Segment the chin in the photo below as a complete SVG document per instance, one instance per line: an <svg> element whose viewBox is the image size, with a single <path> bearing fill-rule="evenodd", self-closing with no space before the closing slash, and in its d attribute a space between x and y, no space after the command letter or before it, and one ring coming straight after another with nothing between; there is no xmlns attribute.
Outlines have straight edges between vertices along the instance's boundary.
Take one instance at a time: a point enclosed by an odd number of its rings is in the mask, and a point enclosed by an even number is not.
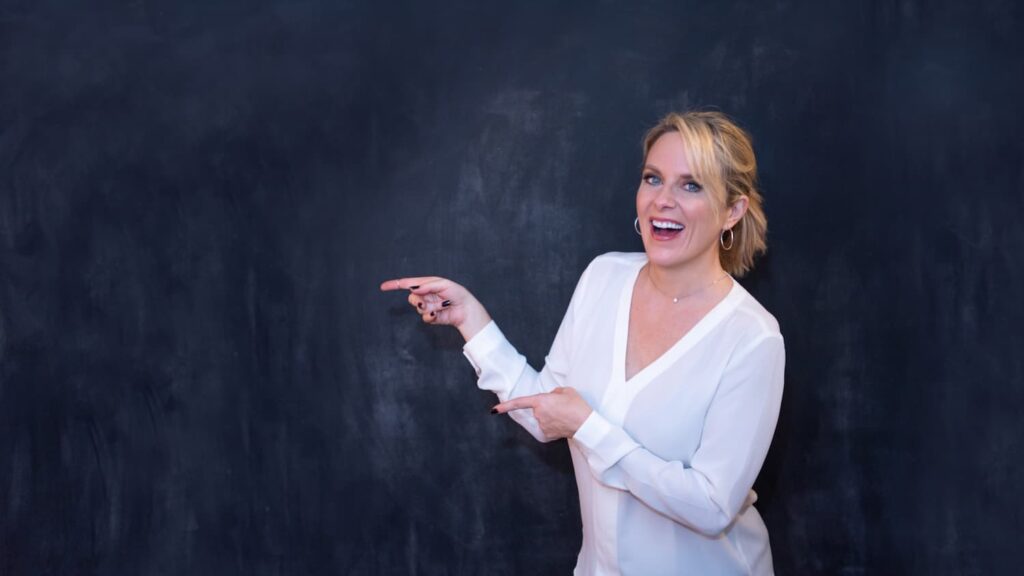
<svg viewBox="0 0 1024 576"><path fill-rule="evenodd" d="M659 249L645 251L649 262L653 265L664 268L670 268L685 263L690 259L685 255L676 252Z"/></svg>
<svg viewBox="0 0 1024 576"><path fill-rule="evenodd" d="M657 245L652 248L645 247L645 252L650 263L655 266L668 269L681 267L701 260L702 252L692 250L693 246L686 247L682 246L659 246Z"/></svg>

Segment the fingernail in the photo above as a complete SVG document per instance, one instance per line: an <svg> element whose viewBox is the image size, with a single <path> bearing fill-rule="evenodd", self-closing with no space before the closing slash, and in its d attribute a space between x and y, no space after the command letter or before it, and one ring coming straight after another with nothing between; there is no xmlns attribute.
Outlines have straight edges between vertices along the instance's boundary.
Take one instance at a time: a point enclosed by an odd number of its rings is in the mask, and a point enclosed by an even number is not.
<svg viewBox="0 0 1024 576"><path fill-rule="evenodd" d="M434 311L430 311L432 312L430 313L431 317L435 317L436 315Z"/></svg>
<svg viewBox="0 0 1024 576"><path fill-rule="evenodd" d="M419 285L413 285L415 286L410 286L409 289L418 289L419 287Z"/></svg>
<svg viewBox="0 0 1024 576"><path fill-rule="evenodd" d="M446 300L440 305L443 307L447 307L451 305L451 301L450 300Z"/></svg>
<svg viewBox="0 0 1024 576"><path fill-rule="evenodd" d="M421 309L425 308L424 307L424 303L422 302L420 302L416 305Z"/></svg>
<svg viewBox="0 0 1024 576"><path fill-rule="evenodd" d="M498 414L498 410L496 408L492 408L489 413L493 415Z"/></svg>

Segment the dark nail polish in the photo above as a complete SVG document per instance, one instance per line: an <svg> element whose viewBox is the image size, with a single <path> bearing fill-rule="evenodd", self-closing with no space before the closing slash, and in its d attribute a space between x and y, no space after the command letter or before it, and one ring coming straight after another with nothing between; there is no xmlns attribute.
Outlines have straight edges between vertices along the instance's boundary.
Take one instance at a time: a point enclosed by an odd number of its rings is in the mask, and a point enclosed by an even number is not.
<svg viewBox="0 0 1024 576"><path fill-rule="evenodd" d="M498 410L492 408L489 413L493 415L498 414Z"/></svg>
<svg viewBox="0 0 1024 576"><path fill-rule="evenodd" d="M424 307L424 303L422 302L420 302L417 304L418 308L423 309Z"/></svg>
<svg viewBox="0 0 1024 576"><path fill-rule="evenodd" d="M447 307L451 305L451 301L450 300L446 300L440 305L443 307Z"/></svg>
<svg viewBox="0 0 1024 576"><path fill-rule="evenodd" d="M413 285L415 286L410 286L409 289L418 289L419 287L419 285Z"/></svg>
<svg viewBox="0 0 1024 576"><path fill-rule="evenodd" d="M431 311L430 315L431 317L435 317L436 315L437 314L433 311Z"/></svg>

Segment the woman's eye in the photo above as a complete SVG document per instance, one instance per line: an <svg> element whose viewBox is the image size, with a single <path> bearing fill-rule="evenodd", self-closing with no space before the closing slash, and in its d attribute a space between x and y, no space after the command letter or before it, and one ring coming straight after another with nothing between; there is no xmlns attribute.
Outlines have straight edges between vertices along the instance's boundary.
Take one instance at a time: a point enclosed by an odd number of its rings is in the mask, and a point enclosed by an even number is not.
<svg viewBox="0 0 1024 576"><path fill-rule="evenodd" d="M702 186L699 184L693 181L684 183L682 187L684 191L695 193L702 191Z"/></svg>
<svg viewBox="0 0 1024 576"><path fill-rule="evenodd" d="M660 185L662 182L660 177L656 175L652 174L645 174L643 177L643 181L650 185L655 186Z"/></svg>

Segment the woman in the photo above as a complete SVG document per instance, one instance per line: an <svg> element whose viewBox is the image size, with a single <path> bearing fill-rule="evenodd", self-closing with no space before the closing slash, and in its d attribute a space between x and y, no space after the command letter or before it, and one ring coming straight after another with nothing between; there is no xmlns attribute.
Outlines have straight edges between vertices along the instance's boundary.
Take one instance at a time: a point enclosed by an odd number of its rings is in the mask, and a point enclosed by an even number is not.
<svg viewBox="0 0 1024 576"><path fill-rule="evenodd" d="M596 258L582 274L543 369L536 373L506 339L480 303L463 287L442 277L406 278L384 282L381 290L405 289L425 323L454 325L466 340L464 352L478 373L480 388L495 391L500 401L492 412L508 414L540 440L568 439L579 491L584 539L575 574L595 574L773 574L767 529L752 505L757 498L751 488L766 455L775 428L783 387L784 345L776 320L734 279L750 269L755 255L764 251L766 223L756 185L756 163L748 135L716 111L667 115L645 136L643 173L636 198L636 227L646 249L643 254L609 253Z"/></svg>

